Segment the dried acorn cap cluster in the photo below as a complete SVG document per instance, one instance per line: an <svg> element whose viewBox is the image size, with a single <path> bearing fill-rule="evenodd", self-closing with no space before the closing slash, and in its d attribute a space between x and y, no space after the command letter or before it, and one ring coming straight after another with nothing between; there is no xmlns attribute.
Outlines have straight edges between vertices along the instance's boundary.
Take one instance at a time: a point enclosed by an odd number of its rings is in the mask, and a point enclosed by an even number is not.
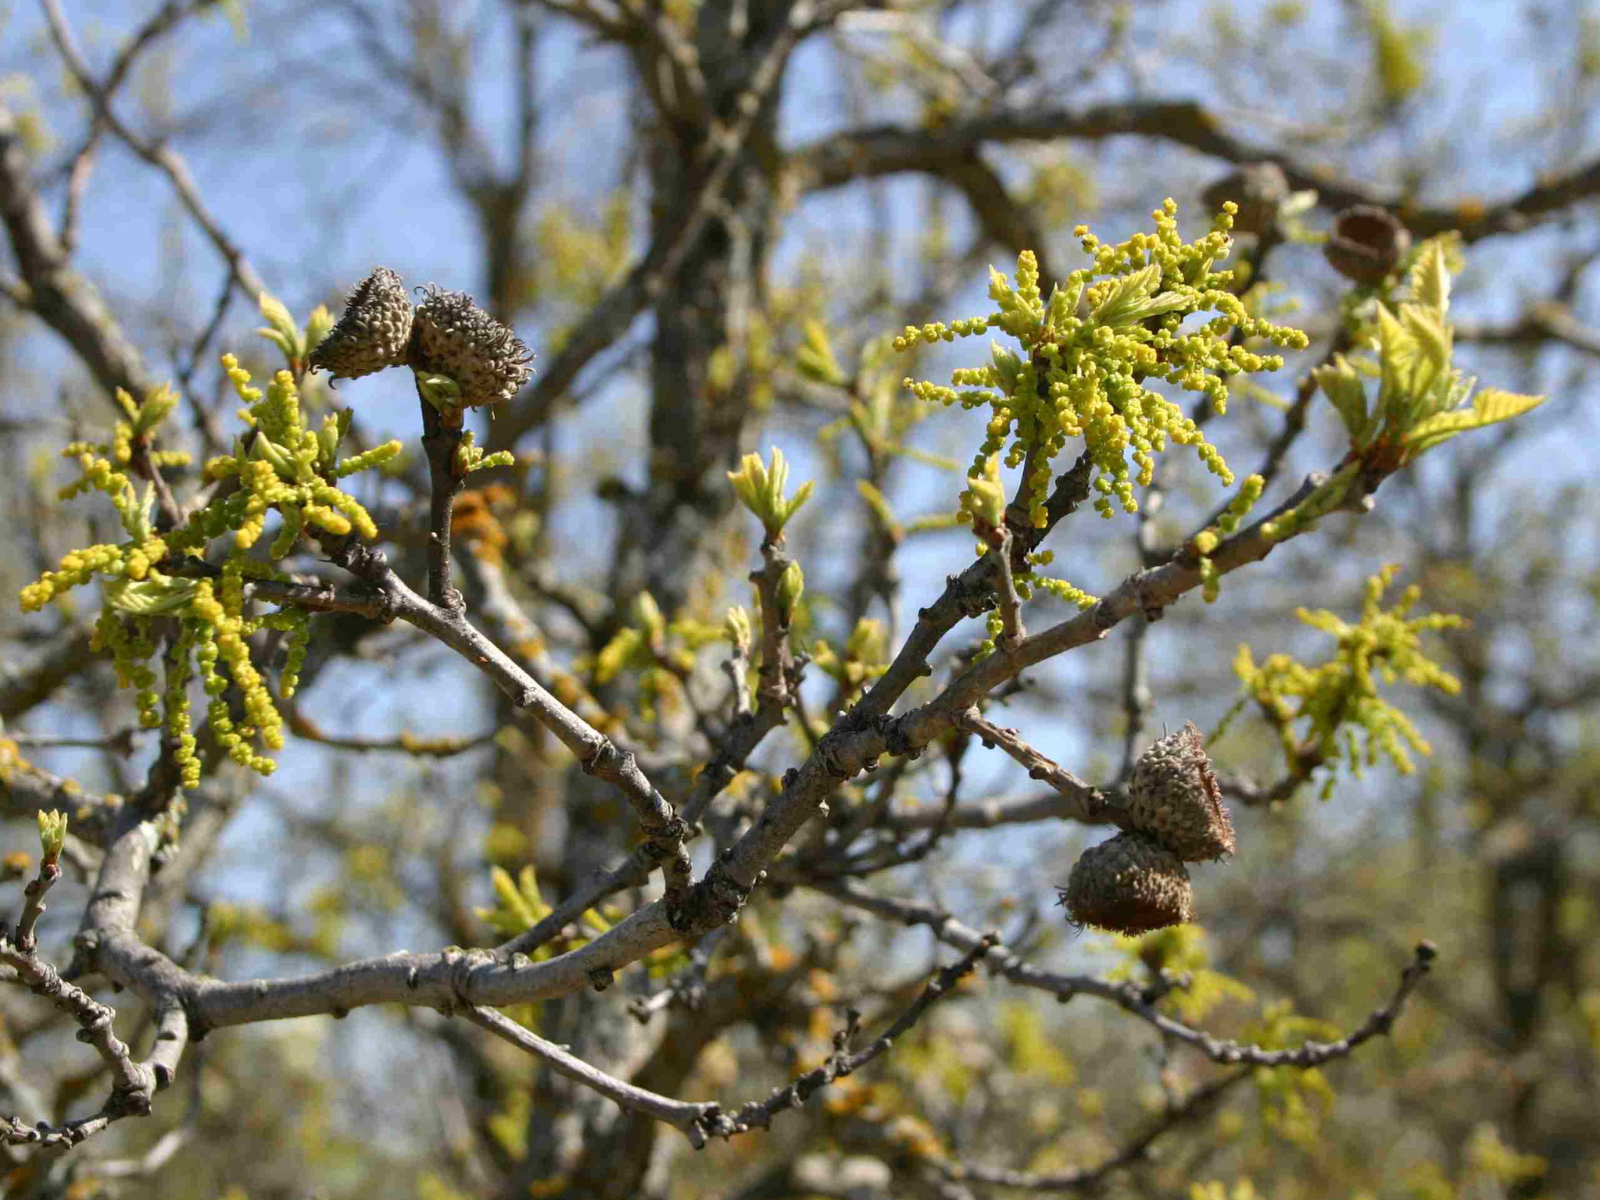
<svg viewBox="0 0 1600 1200"><path fill-rule="evenodd" d="M1059 897L1076 924L1132 935L1194 920L1194 896L1185 862L1216 860L1235 851L1235 835L1197 728L1190 722L1184 729L1157 740L1138 760L1129 783L1125 810L1132 828L1082 853Z"/></svg>
<svg viewBox="0 0 1600 1200"><path fill-rule="evenodd" d="M351 292L339 322L309 356L310 368L327 370L336 379L361 377L392 366L410 365L428 384L425 392L433 403L453 407L476 407L510 399L532 376L532 352L512 331L479 307L467 294L427 285L422 302L414 306L400 276L390 268L378 267Z"/></svg>
<svg viewBox="0 0 1600 1200"><path fill-rule="evenodd" d="M1220 787L1210 766L1199 731L1191 721L1184 729L1155 741L1137 761L1128 788L1126 807L1134 826L1186 862L1213 861L1235 852L1235 837L1227 809L1222 802Z"/></svg>

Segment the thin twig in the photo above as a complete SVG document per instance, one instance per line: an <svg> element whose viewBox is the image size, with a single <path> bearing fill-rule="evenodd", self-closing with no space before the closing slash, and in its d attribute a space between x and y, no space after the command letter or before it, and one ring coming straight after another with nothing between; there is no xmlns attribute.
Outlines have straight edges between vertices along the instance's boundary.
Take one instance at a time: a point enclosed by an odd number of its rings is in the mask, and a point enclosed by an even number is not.
<svg viewBox="0 0 1600 1200"><path fill-rule="evenodd" d="M470 1006L461 1011L467 1019L542 1060L558 1073L612 1100L624 1109L638 1112L683 1130L692 1130L698 1122L717 1109L715 1104L679 1101L635 1086L609 1075L570 1053L563 1047L542 1038L498 1011L480 1006Z"/></svg>
<svg viewBox="0 0 1600 1200"><path fill-rule="evenodd" d="M1003 945L991 944L984 959L991 970L1019 985L1047 991L1064 1001L1082 993L1109 1001L1147 1022L1164 1035L1194 1048L1216 1063L1228 1065L1314 1067L1346 1056L1376 1035L1388 1032L1422 977L1428 973L1438 951L1426 940L1418 943L1390 1001L1349 1034L1332 1042L1308 1041L1294 1048L1274 1049L1214 1037L1165 1015L1155 1007L1156 999L1174 986L1169 982L1155 992L1126 981L1109 981L1090 976L1064 976L1032 967ZM849 905L910 926L927 925L941 942L969 951L984 937L941 910L912 902L877 896L847 882L822 882L808 885Z"/></svg>
<svg viewBox="0 0 1600 1200"><path fill-rule="evenodd" d="M1009 651L1027 637L1021 614L1021 600L1014 580L1012 558L1013 534L1007 525L1000 530L1000 544L992 551L995 561L999 610L1002 622L1002 632L997 642L1003 650Z"/></svg>
<svg viewBox="0 0 1600 1200"><path fill-rule="evenodd" d="M34 926L44 907L42 898L61 873L53 855L42 861L38 875L26 890L26 902L14 942L0 935L0 962L14 970L18 981L68 1015L80 1026L78 1039L93 1046L112 1076L112 1092L97 1114L53 1128L46 1121L30 1127L14 1117L0 1118L0 1143L70 1147L124 1116L149 1114L153 1093L169 1083L183 1042L154 1065L135 1062L128 1046L117 1038L113 1029L114 1010L99 1003L75 985L64 980L52 965L37 956Z"/></svg>
<svg viewBox="0 0 1600 1200"><path fill-rule="evenodd" d="M133 132L114 112L109 90L97 82L77 43L58 0L41 0L52 38L68 69L91 102L96 116L137 155L166 175L180 202L227 264L233 278L252 301L267 289L241 250L226 233L206 206L184 159L166 143L146 141Z"/></svg>
<svg viewBox="0 0 1600 1200"><path fill-rule="evenodd" d="M857 1052L849 1049L859 1027L860 1013L852 1009L847 1011L847 1027L834 1036L834 1052L822 1064L775 1091L763 1100L750 1102L734 1112L702 1118L705 1133L725 1138L756 1128L768 1128L774 1115L791 1108L801 1108L812 1095L832 1082L848 1076L887 1052L896 1041L911 1029L934 1003L950 992L999 941L998 933L984 934L959 960L940 971L911 1005L879 1037Z"/></svg>
<svg viewBox="0 0 1600 1200"><path fill-rule="evenodd" d="M985 719L975 706L966 710L958 720L958 727L973 733L989 748L998 747L1028 770L1029 778L1047 783L1068 803L1068 811L1059 811L1055 814L1090 823L1110 822L1125 828L1123 812L1114 794L1109 794L1080 779L1035 749L1021 738L1017 730L998 726Z"/></svg>
<svg viewBox="0 0 1600 1200"><path fill-rule="evenodd" d="M433 605L452 611L464 610L465 600L452 584L451 549L451 526L455 499L462 487L462 478L456 471L455 458L464 438L462 412L456 409L445 415L424 397L419 375L416 383L424 430L422 438L430 479L429 523L427 535L427 597Z"/></svg>
<svg viewBox="0 0 1600 1200"><path fill-rule="evenodd" d="M1033 1173L977 1164L943 1162L936 1164L949 1178L1032 1191L1087 1191L1097 1188L1110 1174L1146 1159L1150 1148L1158 1139L1179 1125L1203 1115L1215 1102L1241 1082L1251 1077L1253 1069L1245 1068L1230 1073L1195 1090L1181 1102L1170 1107L1142 1132L1094 1166L1052 1173Z"/></svg>

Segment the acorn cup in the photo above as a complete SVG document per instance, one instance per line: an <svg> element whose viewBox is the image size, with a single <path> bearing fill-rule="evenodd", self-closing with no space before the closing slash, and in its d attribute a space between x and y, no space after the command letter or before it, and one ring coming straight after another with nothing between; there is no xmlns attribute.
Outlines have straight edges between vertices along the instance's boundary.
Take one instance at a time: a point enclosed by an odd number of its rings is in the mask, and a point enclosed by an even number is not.
<svg viewBox="0 0 1600 1200"><path fill-rule="evenodd" d="M416 306L412 365L419 375L446 376L460 393L450 398L455 407L476 407L511 399L532 375L532 352L513 332L483 310L465 293L426 286L423 301Z"/></svg>
<svg viewBox="0 0 1600 1200"><path fill-rule="evenodd" d="M1133 936L1194 920L1194 894L1186 868L1176 855L1137 832L1124 832L1109 840L1084 851L1073 868L1067 886L1060 890L1059 900L1075 924Z"/></svg>
<svg viewBox="0 0 1600 1200"><path fill-rule="evenodd" d="M401 277L388 267L378 267L350 293L339 321L309 355L309 365L312 370L327 370L334 379L353 379L405 363L413 327L413 307Z"/></svg>
<svg viewBox="0 0 1600 1200"><path fill-rule="evenodd" d="M1324 246L1325 259L1345 278L1364 285L1377 285L1394 271L1411 246L1411 234L1400 221L1385 209L1359 204L1345 210L1336 216L1334 229Z"/></svg>
<svg viewBox="0 0 1600 1200"><path fill-rule="evenodd" d="M1233 233L1240 234L1264 235L1276 225L1281 204L1290 194L1289 182L1282 168L1274 162L1247 163L1209 186L1200 194L1208 212L1219 212L1226 201L1233 201L1237 207L1232 226Z"/></svg>
<svg viewBox="0 0 1600 1200"><path fill-rule="evenodd" d="M1221 790L1207 758L1199 730L1190 722L1181 730L1157 740L1142 755L1135 766L1127 789L1126 810L1133 826L1187 862L1212 861L1234 853L1236 842L1229 814L1222 801Z"/></svg>

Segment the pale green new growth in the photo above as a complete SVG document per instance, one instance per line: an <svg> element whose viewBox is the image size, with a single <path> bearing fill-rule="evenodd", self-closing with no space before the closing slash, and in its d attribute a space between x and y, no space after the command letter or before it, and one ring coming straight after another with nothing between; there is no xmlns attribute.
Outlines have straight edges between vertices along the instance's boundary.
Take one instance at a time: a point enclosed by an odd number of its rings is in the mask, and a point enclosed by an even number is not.
<svg viewBox="0 0 1600 1200"><path fill-rule="evenodd" d="M724 635L741 655L748 655L752 641L752 627L749 614L743 606L732 606L727 611L724 624Z"/></svg>
<svg viewBox="0 0 1600 1200"><path fill-rule="evenodd" d="M328 309L321 305L312 310L304 329L296 324L285 305L265 291L258 295L258 307L268 326L255 330L258 335L274 343L282 352L292 371L299 373L303 371L309 354L327 334L333 326L333 319Z"/></svg>
<svg viewBox="0 0 1600 1200"><path fill-rule="evenodd" d="M309 615L295 608L249 617L244 593L246 579L282 577L271 562L292 554L307 529L319 535L376 537L377 528L363 506L333 481L392 460L403 447L394 440L342 461L337 452L349 427L349 412L325 416L318 430L305 427L294 374L281 369L263 394L230 353L221 362L245 407L238 413L250 431L236 441L232 452L205 464L209 480L237 479L232 492L220 489L179 527L159 532L155 519L156 490L153 481L140 494L122 469L142 454L156 467L188 458L157 450L152 443L161 423L176 407L177 397L162 387L137 405L123 392L117 397L129 421L117 423L112 444L72 443L64 453L78 462L82 477L62 490L63 499L93 489L110 496L129 540L75 550L19 593L23 611L36 611L65 593L98 578L102 586L93 646L111 650L119 683L133 688L142 727L167 726L183 786L193 788L201 778L186 686L197 671L211 700L207 712L213 736L234 760L265 775L275 766L266 753L283 747L283 721L261 673L252 662L247 638L263 627L284 631L287 656L280 680L280 694L292 697L309 642ZM264 296L263 310L273 327L265 331L293 365L305 341L282 306ZM220 539L227 539L220 580L182 575L189 558L201 560ZM160 643L156 619L180 621L165 662L166 688L158 693L154 659ZM250 554L263 535L271 512L282 522L263 559ZM237 721L222 695L231 682L239 690L245 720Z"/></svg>
<svg viewBox="0 0 1600 1200"><path fill-rule="evenodd" d="M1244 480L1237 495L1232 499L1218 518L1216 525L1209 527L1194 537L1192 544L1199 557L1198 563L1202 581L1202 593L1205 603L1213 603L1219 598L1221 575L1210 556L1224 538L1232 535L1260 498L1265 486L1265 477L1253 473Z"/></svg>
<svg viewBox="0 0 1600 1200"><path fill-rule="evenodd" d="M894 344L898 350L1000 328L1021 344L1021 354L993 343L989 365L954 371L950 387L907 379L904 384L920 399L969 408L988 405L993 415L968 477L986 479L990 457L1003 452L1006 467L1027 466L1023 497L1035 527L1046 524L1045 504L1056 461L1071 439L1082 438L1095 467L1096 509L1109 518L1115 499L1127 513L1138 511L1133 487L1151 482L1155 456L1172 443L1192 446L1209 469L1229 484L1233 478L1218 452L1177 404L1144 385L1154 379L1206 396L1218 413L1226 410L1230 377L1281 368L1281 356L1258 354L1242 338L1300 350L1308 343L1304 333L1251 315L1242 300L1230 290L1233 274L1211 270L1230 251L1231 201L1204 237L1186 244L1177 231L1176 204L1170 200L1153 213L1155 234L1140 233L1118 245L1103 245L1081 225L1076 231L1093 265L1074 271L1044 300L1033 252L1019 254L1014 283L991 269L990 295L998 311L968 320L906 328ZM1209 311L1215 316L1187 332L1180 331L1188 318ZM969 488L961 508L970 516L977 499Z"/></svg>
<svg viewBox="0 0 1600 1200"><path fill-rule="evenodd" d="M1341 354L1313 372L1316 382L1337 410L1350 436L1350 449L1340 469L1295 508L1262 527L1266 536L1282 538L1300 531L1343 504L1358 480L1365 480L1368 492L1382 479L1457 434L1511 419L1539 405L1546 398L1486 388L1473 395L1476 380L1453 368L1453 327L1448 320L1450 281L1446 239L1436 237L1419 248L1407 281L1408 299L1398 304L1398 314L1379 301L1358 340L1372 350L1373 357L1347 358ZM1378 379L1377 393L1369 398L1367 379Z"/></svg>
<svg viewBox="0 0 1600 1200"><path fill-rule="evenodd" d="M1426 756L1432 749L1405 714L1378 695L1377 676L1389 684L1400 680L1455 695L1460 681L1426 656L1421 647L1422 633L1464 626L1465 619L1455 614L1408 615L1421 596L1415 584L1405 590L1393 608L1380 608L1381 599L1400 567L1392 563L1368 580L1360 622L1351 625L1329 610L1296 609L1298 619L1338 639L1337 655L1317 667L1307 667L1286 654L1274 654L1258 666L1247 643L1240 646L1234 667L1247 695L1224 718L1212 740L1219 737L1246 700L1254 700L1268 721L1278 729L1291 774L1341 757L1357 775L1383 754L1405 775L1415 770L1408 748Z"/></svg>
<svg viewBox="0 0 1600 1200"><path fill-rule="evenodd" d="M1004 487L999 474L999 455L991 455L983 465L981 474L969 475L967 481L968 487L961 497L962 512L969 520L980 521L995 529L1003 527L1006 504Z"/></svg>
<svg viewBox="0 0 1600 1200"><path fill-rule="evenodd" d="M454 471L458 478L477 471L511 466L515 464L514 453L505 450L488 453L475 444L475 434L468 429L457 446L454 458Z"/></svg>
<svg viewBox="0 0 1600 1200"><path fill-rule="evenodd" d="M68 816L56 810L45 811L41 809L37 814L37 822L43 858L46 865L55 864L63 848L68 825Z"/></svg>
<svg viewBox="0 0 1600 1200"><path fill-rule="evenodd" d="M1335 355L1332 362L1313 371L1318 384L1339 413L1350 435L1351 453L1375 465L1404 466L1425 451L1462 432L1510 419L1538 405L1545 398L1485 388L1466 405L1476 382L1452 367L1453 328L1448 319L1450 280L1443 244L1436 238L1423 246L1409 276L1409 299L1398 306L1398 315L1379 302L1370 341L1378 363ZM1375 374L1380 382L1375 396L1369 401L1365 380Z"/></svg>
<svg viewBox="0 0 1600 1200"><path fill-rule="evenodd" d="M786 624L791 620L796 607L804 591L804 578L802 570L798 562L791 561L785 569L778 582L777 593L780 620Z"/></svg>
<svg viewBox="0 0 1600 1200"><path fill-rule="evenodd" d="M882 622L874 618L861 617L848 640L842 657L826 640L818 639L812 647L812 664L839 684L846 699L851 696L863 685L880 677L887 669L889 658L887 632Z"/></svg>
<svg viewBox="0 0 1600 1200"><path fill-rule="evenodd" d="M796 353L797 366L802 374L818 383L836 387L845 385L848 380L836 358L823 325L814 319L806 319L803 324L804 341Z"/></svg>
<svg viewBox="0 0 1600 1200"><path fill-rule="evenodd" d="M777 540L786 524L811 496L814 486L812 480L802 484L792 498L784 498L789 468L781 449L773 447L771 468L767 468L758 454L752 453L743 456L739 471L727 473L741 502L762 521L768 538Z"/></svg>

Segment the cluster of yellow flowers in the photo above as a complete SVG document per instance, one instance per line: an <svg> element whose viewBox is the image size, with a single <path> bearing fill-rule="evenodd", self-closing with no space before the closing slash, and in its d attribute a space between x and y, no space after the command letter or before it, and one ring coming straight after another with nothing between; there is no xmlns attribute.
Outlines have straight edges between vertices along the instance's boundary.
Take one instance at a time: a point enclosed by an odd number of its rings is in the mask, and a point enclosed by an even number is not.
<svg viewBox="0 0 1600 1200"><path fill-rule="evenodd" d="M139 492L128 476L138 453L157 468L188 462L187 455L154 449L153 438L178 401L169 388L154 389L141 404L119 392L127 420L118 423L108 444L76 442L65 449L82 474L60 492L63 500L92 490L108 495L121 518L127 541L75 550L19 594L23 611L37 611L72 589L100 580L101 602L93 644L111 653L120 685L133 688L142 726L167 726L185 787L200 781L187 688L197 671L210 701L207 714L213 734L234 760L266 775L275 766L268 754L283 747L283 721L263 674L252 661L248 639L264 627L284 632L287 655L279 686L281 696L292 696L309 642L309 613L292 608L250 617L244 591L248 579L282 577L271 562L292 553L303 530L374 538L378 531L366 509L334 481L390 461L402 450L395 440L342 460L336 454L350 423L348 412L326 416L317 431L304 426L297 383L290 371L279 371L263 393L231 353L221 361L245 407L238 413L250 431L235 442L234 452L205 464L209 481L237 480L217 488L211 500L174 529L156 532L154 483ZM190 557L203 560L208 545L231 533L219 579L185 577L181 562ZM274 512L281 523L264 559L249 556ZM168 634L164 690L158 691L154 659ZM231 683L238 690L243 716L237 722L223 696Z"/></svg>
<svg viewBox="0 0 1600 1200"><path fill-rule="evenodd" d="M1224 538L1231 536L1259 499L1265 487L1265 477L1253 473L1243 481L1238 492L1219 516L1216 523L1195 536L1192 543L1199 556L1203 600L1207 603L1214 603L1219 596L1221 575L1210 556Z"/></svg>
<svg viewBox="0 0 1600 1200"><path fill-rule="evenodd" d="M1169 199L1153 216L1157 230L1105 245L1080 225L1076 231L1093 265L1071 272L1046 301L1041 294L1037 258L1028 250L1018 256L1014 282L992 270L989 294L998 310L983 317L906 328L894 344L898 350L1000 328L1021 344L1021 354L994 344L989 365L955 370L951 386L907 379L906 386L919 398L948 406L989 407L994 413L970 474L982 478L992 456L1002 452L1009 468L1028 464L1025 494L1034 526L1043 527L1053 462L1071 439L1082 438L1095 466L1096 509L1109 518L1115 500L1128 512L1138 511L1133 487L1149 485L1156 455L1172 444L1192 446L1207 468L1230 484L1233 478L1219 453L1177 404L1145 386L1154 379L1206 396L1218 413L1226 410L1229 377L1281 368L1281 355L1257 353L1247 345L1252 340L1287 349L1304 349L1306 334L1252 315L1230 288L1232 274L1211 269L1230 249L1231 201L1204 237L1186 244L1177 230L1177 205ZM1189 331L1181 330L1188 318L1207 311L1216 315Z"/></svg>
<svg viewBox="0 0 1600 1200"><path fill-rule="evenodd" d="M1377 679L1434 687L1450 695L1459 691L1459 680L1424 654L1420 642L1422 633L1464 626L1465 618L1455 614L1409 615L1421 596L1417 586L1408 587L1394 606L1385 610L1380 602L1400 567L1392 563L1368 580L1360 622L1351 625L1329 610L1297 609L1298 619L1337 638L1338 653L1317 667L1309 667L1284 654L1274 654L1258 666L1248 645L1240 645L1234 668L1247 694L1279 732L1291 772L1299 769L1307 746L1316 763L1344 759L1355 774L1385 755L1405 775L1415 771L1410 750L1427 756L1432 750L1407 716L1378 695ZM1237 705L1223 720L1224 728L1239 709Z"/></svg>

